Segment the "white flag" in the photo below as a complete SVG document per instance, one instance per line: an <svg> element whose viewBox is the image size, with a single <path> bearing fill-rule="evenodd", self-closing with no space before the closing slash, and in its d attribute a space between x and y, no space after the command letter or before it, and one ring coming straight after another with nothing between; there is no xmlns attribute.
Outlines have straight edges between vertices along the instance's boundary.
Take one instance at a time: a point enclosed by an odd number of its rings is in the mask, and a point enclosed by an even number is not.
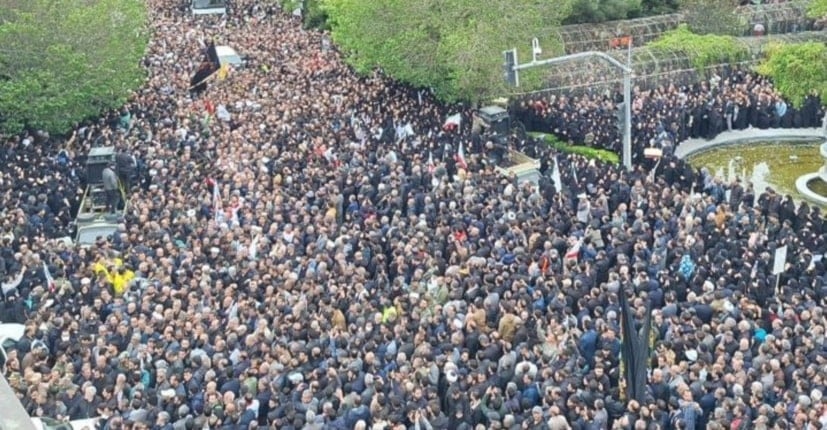
<svg viewBox="0 0 827 430"><path fill-rule="evenodd" d="M462 142L460 142L457 155L455 160L462 168L467 170L468 167L467 164L464 152L464 146Z"/></svg>
<svg viewBox="0 0 827 430"><path fill-rule="evenodd" d="M47 265L44 261L43 264L44 275L46 279L47 287L50 292L54 292L56 285Z"/></svg>
<svg viewBox="0 0 827 430"><path fill-rule="evenodd" d="M456 127L454 128L459 129L461 125L462 119L462 117L460 113L456 113L448 117L443 125L443 128L451 128Z"/></svg>

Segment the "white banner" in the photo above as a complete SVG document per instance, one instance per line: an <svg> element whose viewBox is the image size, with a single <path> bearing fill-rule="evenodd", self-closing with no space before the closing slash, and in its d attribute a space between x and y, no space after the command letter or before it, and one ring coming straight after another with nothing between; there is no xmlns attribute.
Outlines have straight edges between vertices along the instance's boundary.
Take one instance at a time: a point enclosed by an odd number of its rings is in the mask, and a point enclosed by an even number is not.
<svg viewBox="0 0 827 430"><path fill-rule="evenodd" d="M787 258L787 245L780 247L775 250L775 257L773 267L773 274L778 275L784 272Z"/></svg>

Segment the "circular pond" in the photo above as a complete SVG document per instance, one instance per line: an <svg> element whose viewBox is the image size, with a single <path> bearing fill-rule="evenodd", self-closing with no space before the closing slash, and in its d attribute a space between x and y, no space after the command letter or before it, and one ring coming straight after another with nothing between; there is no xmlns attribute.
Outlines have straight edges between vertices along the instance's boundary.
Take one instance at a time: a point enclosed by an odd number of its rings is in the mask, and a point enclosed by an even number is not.
<svg viewBox="0 0 827 430"><path fill-rule="evenodd" d="M689 163L698 168L705 167L725 181L730 181L737 176L754 184L756 193L760 194L769 185L782 195L790 194L799 201L805 199L796 189L796 180L802 175L818 171L825 163L819 151L820 142L793 142L773 141L771 142L756 142L715 147L688 157Z"/></svg>

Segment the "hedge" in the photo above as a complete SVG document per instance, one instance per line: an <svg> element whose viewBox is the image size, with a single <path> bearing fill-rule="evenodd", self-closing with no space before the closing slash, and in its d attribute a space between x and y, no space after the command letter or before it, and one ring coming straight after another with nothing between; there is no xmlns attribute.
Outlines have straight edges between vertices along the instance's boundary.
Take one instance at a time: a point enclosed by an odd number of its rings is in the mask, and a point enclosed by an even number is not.
<svg viewBox="0 0 827 430"><path fill-rule="evenodd" d="M532 137L541 140L556 149L565 153L581 155L589 159L595 159L604 162L614 164L619 164L620 160L619 156L615 152L581 145L574 145L566 143L561 140L555 135L543 132L527 132Z"/></svg>

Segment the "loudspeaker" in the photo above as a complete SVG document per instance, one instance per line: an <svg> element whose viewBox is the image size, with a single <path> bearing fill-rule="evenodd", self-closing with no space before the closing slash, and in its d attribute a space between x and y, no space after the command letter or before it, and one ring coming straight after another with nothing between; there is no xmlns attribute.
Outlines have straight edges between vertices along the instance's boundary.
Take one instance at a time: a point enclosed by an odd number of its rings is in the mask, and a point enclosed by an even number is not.
<svg viewBox="0 0 827 430"><path fill-rule="evenodd" d="M90 150L87 156L86 168L87 184L91 185L96 184L102 184L102 171L111 163L115 162L115 147L95 147Z"/></svg>

